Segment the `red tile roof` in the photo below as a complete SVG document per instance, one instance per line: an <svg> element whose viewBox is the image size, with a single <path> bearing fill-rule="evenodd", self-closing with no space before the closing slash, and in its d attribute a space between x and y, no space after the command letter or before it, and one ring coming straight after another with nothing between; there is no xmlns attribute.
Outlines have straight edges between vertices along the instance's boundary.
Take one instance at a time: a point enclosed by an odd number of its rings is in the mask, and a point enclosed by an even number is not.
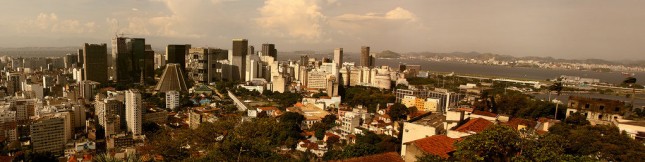
<svg viewBox="0 0 645 162"><path fill-rule="evenodd" d="M435 136L431 136L410 142L420 149L427 153L439 156L443 158L449 158L450 155L448 153L455 151L455 149L453 145L456 140L458 139L454 139L449 137L445 135L433 135Z"/></svg>
<svg viewBox="0 0 645 162"><path fill-rule="evenodd" d="M534 121L533 121L527 119L517 118L513 118L508 121L509 122L504 123L504 125L507 125L513 128L514 129L518 130L518 127L521 125L526 126L528 130L528 128L532 128L536 126L538 124Z"/></svg>
<svg viewBox="0 0 645 162"><path fill-rule="evenodd" d="M264 111L271 110L275 111L279 109L278 108L273 106L270 106L266 107L258 107L258 109L260 109Z"/></svg>
<svg viewBox="0 0 645 162"><path fill-rule="evenodd" d="M484 130L488 127L494 125L494 123L482 118L473 118L475 119L471 119L466 123L454 130L461 132L474 132L478 133L483 131Z"/></svg>
<svg viewBox="0 0 645 162"><path fill-rule="evenodd" d="M485 116L492 117L497 117L497 114L491 112L476 110L475 110L471 113L473 114Z"/></svg>
<svg viewBox="0 0 645 162"><path fill-rule="evenodd" d="M379 154L371 155L360 157L352 158L343 160L339 160L339 162L404 162L403 160L398 153L394 152L386 152L388 153L383 153Z"/></svg>

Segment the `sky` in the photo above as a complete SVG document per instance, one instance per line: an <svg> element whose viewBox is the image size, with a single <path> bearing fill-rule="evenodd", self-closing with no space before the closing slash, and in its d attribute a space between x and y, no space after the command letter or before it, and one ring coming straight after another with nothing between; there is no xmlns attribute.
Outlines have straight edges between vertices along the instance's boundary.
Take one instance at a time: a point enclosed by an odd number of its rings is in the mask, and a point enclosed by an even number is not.
<svg viewBox="0 0 645 162"><path fill-rule="evenodd" d="M334 48L343 48L347 52L360 52L360 46L370 46L373 52L388 50L402 53L409 52L469 52L473 51L518 56L545 56L580 59L595 58L614 60L645 60L645 0L622 0L618 1L598 0L2 0L0 7L0 47L39 47L78 46L84 43L108 43L117 33L129 37L142 37L155 48L162 49L168 44L191 44L195 47L231 48L231 39L246 38L251 45L259 46L263 43L274 43L279 51L311 50L332 52Z"/></svg>

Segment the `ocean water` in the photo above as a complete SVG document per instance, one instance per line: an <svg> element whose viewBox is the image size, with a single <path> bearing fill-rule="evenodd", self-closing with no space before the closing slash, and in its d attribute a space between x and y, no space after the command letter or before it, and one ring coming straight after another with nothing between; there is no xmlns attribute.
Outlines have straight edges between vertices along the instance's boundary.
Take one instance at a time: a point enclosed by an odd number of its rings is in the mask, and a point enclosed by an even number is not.
<svg viewBox="0 0 645 162"><path fill-rule="evenodd" d="M491 65L471 64L456 62L442 62L408 59L376 59L376 66L387 65L396 69L397 69L400 64L421 65L421 69L436 72L442 72L460 74L483 76L488 76L510 78L521 78L535 80L540 80L553 79L562 75L576 76L588 78L596 78L603 82L618 84L622 82L626 77L620 72L601 72L576 70L554 69L529 68L527 67L515 67ZM301 55L280 55L278 60L298 60ZM638 84L645 84L645 72L637 72L634 77L637 78ZM354 62L358 64L359 60L357 54L348 56L344 56L344 62ZM334 58L330 55L309 55L310 58L314 57L319 59L324 57L329 58Z"/></svg>

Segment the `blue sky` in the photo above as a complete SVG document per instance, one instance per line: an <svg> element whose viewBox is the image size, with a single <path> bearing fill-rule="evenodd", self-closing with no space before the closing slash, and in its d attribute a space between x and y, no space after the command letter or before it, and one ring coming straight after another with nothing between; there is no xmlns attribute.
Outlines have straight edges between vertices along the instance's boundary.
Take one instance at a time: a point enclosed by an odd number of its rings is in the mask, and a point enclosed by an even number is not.
<svg viewBox="0 0 645 162"><path fill-rule="evenodd" d="M155 48L162 48L168 43L187 43L199 46L230 48L232 38L247 38L253 46L268 42L276 44L276 48L282 51L305 50L330 51L339 46L350 52L358 52L361 45L370 45L374 51L389 50L404 52L430 51L434 52L475 51L521 56L551 56L561 58L600 58L616 60L633 58L642 59L645 53L645 12L642 11L645 1L635 0L608 1L602 0L389 0L92 0L3 0L0 10L0 47L53 46L75 46L84 43L108 43L115 33L123 33L130 37L142 37Z"/></svg>

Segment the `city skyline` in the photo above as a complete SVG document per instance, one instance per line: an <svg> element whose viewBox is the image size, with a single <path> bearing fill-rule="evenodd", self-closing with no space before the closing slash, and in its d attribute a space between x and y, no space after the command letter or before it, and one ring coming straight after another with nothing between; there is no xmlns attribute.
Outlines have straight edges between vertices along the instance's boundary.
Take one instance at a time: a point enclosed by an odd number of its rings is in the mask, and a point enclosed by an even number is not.
<svg viewBox="0 0 645 162"><path fill-rule="evenodd" d="M73 0L60 2L44 1L10 1L0 9L12 14L2 14L0 18L14 23L0 25L0 47L71 46L86 42L97 43L109 43L114 34L125 33L127 37L142 37L155 48L162 48L168 44L191 44L195 46L205 46L228 47L232 38L244 38L250 40L249 44L258 45L269 43L278 45L281 51L314 50L323 51L341 47L348 53L358 53L360 49L355 47L366 45L373 47L372 51L392 50L403 53L428 51L436 52L475 51L517 56L550 56L558 58L596 58L617 60L638 58L645 47L640 46L645 40L643 33L645 22L638 21L645 17L639 7L645 2L637 1L610 2L597 0L583 1L515 1L499 0L483 2L471 1L370 1L308 0L296 1L274 0L261 1L215 0L174 1L168 0L116 1ZM94 9L87 6L102 6Z"/></svg>

